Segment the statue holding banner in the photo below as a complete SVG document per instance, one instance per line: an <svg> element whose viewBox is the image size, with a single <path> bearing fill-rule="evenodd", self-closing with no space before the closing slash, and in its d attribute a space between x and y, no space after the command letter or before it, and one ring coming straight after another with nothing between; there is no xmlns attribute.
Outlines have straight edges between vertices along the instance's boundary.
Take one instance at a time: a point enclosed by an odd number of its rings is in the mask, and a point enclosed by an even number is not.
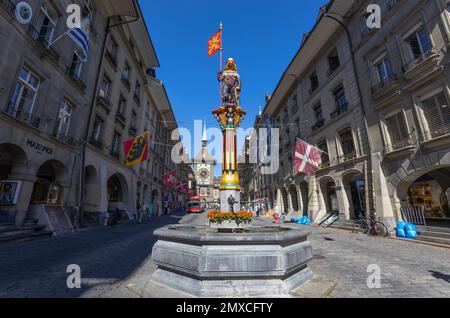
<svg viewBox="0 0 450 318"><path fill-rule="evenodd" d="M235 62L231 57L227 62L224 71L218 74L218 78L222 85L221 97L224 105L231 105L239 107L239 94L241 90L241 80L239 75L237 71L237 67Z"/></svg>

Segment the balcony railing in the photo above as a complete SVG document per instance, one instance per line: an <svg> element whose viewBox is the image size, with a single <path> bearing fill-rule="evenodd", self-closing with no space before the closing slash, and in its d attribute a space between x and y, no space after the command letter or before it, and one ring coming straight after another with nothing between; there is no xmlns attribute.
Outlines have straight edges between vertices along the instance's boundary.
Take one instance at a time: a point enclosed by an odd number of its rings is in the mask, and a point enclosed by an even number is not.
<svg viewBox="0 0 450 318"><path fill-rule="evenodd" d="M393 75L382 80L372 87L372 94L374 94L386 87L397 82L398 78L397 79L397 75L393 74L395 75Z"/></svg>
<svg viewBox="0 0 450 318"><path fill-rule="evenodd" d="M96 138L92 137L89 141L89 145L90 144L100 150L103 150L104 147L102 142Z"/></svg>
<svg viewBox="0 0 450 318"><path fill-rule="evenodd" d="M140 98L138 94L136 92L133 96L134 99L138 106L140 105Z"/></svg>
<svg viewBox="0 0 450 318"><path fill-rule="evenodd" d="M425 52L419 57L413 59L407 63L403 66L403 73L405 73L409 71L415 67L422 63L429 58L438 54L436 50L433 48Z"/></svg>
<svg viewBox="0 0 450 318"><path fill-rule="evenodd" d="M398 4L400 0L387 0L387 7L388 11L392 9Z"/></svg>
<svg viewBox="0 0 450 318"><path fill-rule="evenodd" d="M13 1L9 0L1 0L1 7L13 17L15 16L15 11L16 5Z"/></svg>
<svg viewBox="0 0 450 318"><path fill-rule="evenodd" d="M346 103L341 105L340 105L337 110L332 113L331 114L331 118L334 118L348 111L348 103Z"/></svg>
<svg viewBox="0 0 450 318"><path fill-rule="evenodd" d="M120 160L121 158L121 154L119 150L117 150L111 149L110 154L114 159Z"/></svg>
<svg viewBox="0 0 450 318"><path fill-rule="evenodd" d="M59 126L59 122L57 122L54 130L52 136L59 141L69 145L73 145L74 143L74 138L71 136L60 131Z"/></svg>
<svg viewBox="0 0 450 318"><path fill-rule="evenodd" d="M126 120L125 114L122 112L118 111L116 114L116 120L120 121L123 124L125 124Z"/></svg>
<svg viewBox="0 0 450 318"><path fill-rule="evenodd" d="M129 129L129 133L133 135L134 136L135 136L137 132L137 128L133 126L130 126Z"/></svg>
<svg viewBox="0 0 450 318"><path fill-rule="evenodd" d="M122 82L128 91L130 91L131 87L131 85L128 78L123 75L122 76L121 78Z"/></svg>
<svg viewBox="0 0 450 318"><path fill-rule="evenodd" d="M103 96L98 95L97 100L109 113L112 109L111 104L108 98Z"/></svg>
<svg viewBox="0 0 450 318"><path fill-rule="evenodd" d="M37 116L29 112L24 111L23 109L19 109L15 110L11 102L6 113L11 116L18 120L27 124L35 128L39 128L39 126L41 121L40 117Z"/></svg>
<svg viewBox="0 0 450 318"><path fill-rule="evenodd" d="M28 30L28 34L40 45L43 50L45 50L46 54L55 60L59 60L59 55L55 50L53 47L49 47L49 44L46 39L45 36L41 35L39 31L32 25L29 25Z"/></svg>
<svg viewBox="0 0 450 318"><path fill-rule="evenodd" d="M71 68L68 68L67 71L67 75L83 90L87 89L86 88L86 85L84 83L75 72L75 70Z"/></svg>
<svg viewBox="0 0 450 318"><path fill-rule="evenodd" d="M450 134L450 125L443 125L435 127L434 127L427 131L423 132L422 137L422 141L426 141L441 137Z"/></svg>
<svg viewBox="0 0 450 318"><path fill-rule="evenodd" d="M346 162L357 158L357 156L356 151L355 151L339 156L338 157L338 161L341 162Z"/></svg>
<svg viewBox="0 0 450 318"><path fill-rule="evenodd" d="M319 119L321 120L318 120L312 128L313 131L318 129L324 126L325 123L324 119Z"/></svg>
<svg viewBox="0 0 450 318"><path fill-rule="evenodd" d="M388 153L405 148L413 146L413 143L411 139L410 138L406 138L401 140L393 142L385 147L385 153Z"/></svg>
<svg viewBox="0 0 450 318"><path fill-rule="evenodd" d="M107 58L114 67L115 68L117 68L117 59L115 55L109 51L107 51L106 54L105 54Z"/></svg>

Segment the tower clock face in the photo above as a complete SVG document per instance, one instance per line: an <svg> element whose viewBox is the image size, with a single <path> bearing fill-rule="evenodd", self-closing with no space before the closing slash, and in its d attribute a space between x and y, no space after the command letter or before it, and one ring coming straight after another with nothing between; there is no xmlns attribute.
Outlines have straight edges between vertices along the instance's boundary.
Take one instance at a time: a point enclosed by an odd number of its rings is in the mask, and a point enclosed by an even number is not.
<svg viewBox="0 0 450 318"><path fill-rule="evenodd" d="M200 165L198 168L198 179L199 183L203 184L207 184L209 183L210 175L210 171L209 166L205 165Z"/></svg>

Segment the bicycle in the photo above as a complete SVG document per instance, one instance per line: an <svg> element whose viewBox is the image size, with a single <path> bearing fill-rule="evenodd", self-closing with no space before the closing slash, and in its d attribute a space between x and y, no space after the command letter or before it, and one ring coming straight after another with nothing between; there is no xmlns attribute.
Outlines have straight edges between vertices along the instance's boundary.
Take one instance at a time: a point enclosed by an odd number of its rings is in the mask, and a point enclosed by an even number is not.
<svg viewBox="0 0 450 318"><path fill-rule="evenodd" d="M374 215L371 215L369 218L361 217L357 220L356 220L354 224L354 228L358 226L359 226L361 230L364 234L377 236L386 237L388 236L389 232L386 226L382 221L378 221Z"/></svg>

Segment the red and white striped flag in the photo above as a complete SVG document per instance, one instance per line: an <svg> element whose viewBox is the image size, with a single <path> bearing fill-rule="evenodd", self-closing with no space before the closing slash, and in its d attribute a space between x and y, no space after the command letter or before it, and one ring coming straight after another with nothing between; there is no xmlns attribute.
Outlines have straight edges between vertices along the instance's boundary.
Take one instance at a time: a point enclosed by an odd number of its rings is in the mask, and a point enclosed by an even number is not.
<svg viewBox="0 0 450 318"><path fill-rule="evenodd" d="M318 148L309 144L302 140L298 139L297 140L295 152L294 167L296 171L310 175L312 174L315 175L319 168L319 166L322 162L321 156L324 152Z"/></svg>

